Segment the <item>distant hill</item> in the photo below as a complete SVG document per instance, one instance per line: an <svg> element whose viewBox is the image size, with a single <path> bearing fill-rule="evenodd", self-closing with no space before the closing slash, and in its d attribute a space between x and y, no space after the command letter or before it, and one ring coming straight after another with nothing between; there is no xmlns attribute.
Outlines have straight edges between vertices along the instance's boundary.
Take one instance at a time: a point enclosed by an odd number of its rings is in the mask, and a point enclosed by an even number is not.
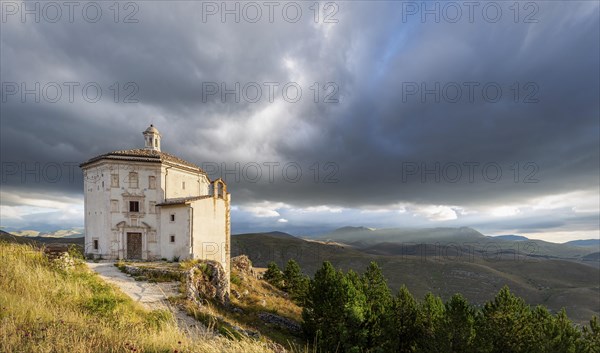
<svg viewBox="0 0 600 353"><path fill-rule="evenodd" d="M267 235L272 237L291 238L296 238L292 235L284 232L273 231L275 232L261 233L248 233L238 234L234 234L230 235L233 237L240 236L247 236L255 234L262 234Z"/></svg>
<svg viewBox="0 0 600 353"><path fill-rule="evenodd" d="M350 233L355 233L362 232L367 233L373 231L374 229L369 228L360 226L356 227L357 226L346 226L334 230L330 233L332 234L345 236Z"/></svg>
<svg viewBox="0 0 600 353"><path fill-rule="evenodd" d="M393 228L372 230L364 227L344 227L317 237L317 239L342 243L367 252L380 255L411 255L416 249L428 253L434 252L443 253L472 253L476 255L488 257L509 256L519 257L524 256L536 258L559 259L578 261L586 260L586 264L598 267L597 263L587 261L584 257L595 250L591 248L554 243L531 239L515 235L490 237L486 236L474 229L469 227L451 228Z"/></svg>
<svg viewBox="0 0 600 353"><path fill-rule="evenodd" d="M569 316L575 321L581 323L587 321L594 315L600 315L600 269L596 266L584 265L584 260L597 262L597 256L586 259L579 258L579 262L541 256L525 256L515 257L513 252L499 253L486 257L480 253L471 251L457 252L457 248L433 245L429 243L372 243L363 247L351 245L261 233L232 235L232 256L246 253L257 267L266 267L271 260L282 266L290 259L298 260L304 272L312 276L324 261L330 261L335 267L362 272L371 261L378 262L393 291L397 291L402 284L406 284L411 292L420 297L430 291L446 299L456 293L462 293L471 303L480 304L491 299L503 285L507 285L516 293L532 305L543 304L555 311L565 307ZM488 239L466 228L458 233L465 238ZM437 236L452 233L446 229L440 229ZM511 245L515 242L499 240ZM567 248L572 247L556 244Z"/></svg>
<svg viewBox="0 0 600 353"><path fill-rule="evenodd" d="M588 239L586 240L577 240L571 241L564 243L565 245L583 247L591 247L600 248L600 239Z"/></svg>
<svg viewBox="0 0 600 353"><path fill-rule="evenodd" d="M84 237L77 237L73 238L67 237L63 238L49 237L20 236L19 236L0 230L0 241L5 241L13 243L28 244L36 246L41 246L45 244L74 244L79 246L83 249Z"/></svg>
<svg viewBox="0 0 600 353"><path fill-rule="evenodd" d="M69 229L64 229L53 231L47 232L43 232L35 230L20 230L10 231L9 233L16 236L29 237L43 237L66 238L73 238L84 237L84 228L71 228Z"/></svg>
<svg viewBox="0 0 600 353"><path fill-rule="evenodd" d="M20 230L16 231L11 231L10 234L12 234L16 236L22 236L33 237L37 237L41 232L33 230Z"/></svg>
<svg viewBox="0 0 600 353"><path fill-rule="evenodd" d="M497 236L492 236L492 238L497 239L501 239L515 241L525 241L530 239L524 236L514 235L499 235Z"/></svg>
<svg viewBox="0 0 600 353"><path fill-rule="evenodd" d="M344 227L317 237L317 238L325 240L332 240L349 243L358 242L362 244L372 244L384 242L407 242L454 241L470 241L479 240L486 237L474 229L468 227L454 228L395 228L373 229L362 227Z"/></svg>
<svg viewBox="0 0 600 353"><path fill-rule="evenodd" d="M589 261L600 262L600 252L596 252L585 256L584 259L584 260Z"/></svg>

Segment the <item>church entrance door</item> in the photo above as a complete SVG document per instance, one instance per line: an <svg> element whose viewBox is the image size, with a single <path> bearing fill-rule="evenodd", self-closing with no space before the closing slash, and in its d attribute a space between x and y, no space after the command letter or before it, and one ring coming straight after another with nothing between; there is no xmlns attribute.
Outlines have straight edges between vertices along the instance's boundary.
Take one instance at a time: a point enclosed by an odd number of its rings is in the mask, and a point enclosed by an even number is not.
<svg viewBox="0 0 600 353"><path fill-rule="evenodd" d="M142 259L142 233L127 233L127 259Z"/></svg>

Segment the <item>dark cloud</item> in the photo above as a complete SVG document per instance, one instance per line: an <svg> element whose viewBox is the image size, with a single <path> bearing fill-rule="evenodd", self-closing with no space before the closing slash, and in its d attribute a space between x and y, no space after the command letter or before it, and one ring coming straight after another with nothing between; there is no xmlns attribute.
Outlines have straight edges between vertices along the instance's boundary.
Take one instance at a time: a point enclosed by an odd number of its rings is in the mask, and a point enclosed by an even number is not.
<svg viewBox="0 0 600 353"><path fill-rule="evenodd" d="M503 18L495 24L478 14L471 23L465 15L456 23L407 15L405 2L339 2L335 16L340 22L315 24L309 4L302 4L303 16L297 23L286 22L278 11L272 24L265 17L257 23L235 23L232 16L224 23L215 15L202 22L203 2L138 2L137 23L114 23L109 7L103 5L103 19L91 24L76 16L73 24L64 18L56 23L25 21L11 15L1 23L1 81L28 85L58 82L63 88L63 97L58 103L34 102L32 97L7 96L0 109L2 189L11 192L46 191L81 194L81 176L34 182L13 169L79 162L106 151L141 146L141 132L151 121L163 132L163 149L201 165L230 168L239 163L240 180L225 174L237 205L266 200L299 206L332 205L355 208L403 203L456 205L466 207L490 206L519 203L532 198L581 190L598 191L599 159L599 16L597 3L538 2L534 17L538 23L513 22L513 12L502 2ZM255 103L228 97L224 104L217 94L203 99L203 82L231 87L254 82L263 87L263 97ZM294 81L302 87L303 98L295 104L282 100L281 86ZM99 101L91 104L81 96L81 87L90 82L97 83L104 93ZM291 161L302 168L302 177L297 182L281 176L281 169ZM434 88L437 82L442 89L439 103L433 94L403 96L408 88ZM68 102L64 82L78 82L73 103ZM267 100L266 82L279 82L273 103ZM261 164L262 176L256 184L252 180L250 162ZM268 168L263 162L279 162L273 182L268 179ZM438 162L439 183L431 172L422 180L422 168L435 169ZM332 90L340 103L324 103L325 94ZM123 103L125 96L133 91L138 103ZM461 88L461 98L451 103L455 87ZM314 81L319 83L318 103L314 102ZM496 86L501 88L502 96L492 103ZM467 85L475 88L471 101ZM471 180L468 165L476 169ZM120 89L115 103L115 82ZM491 86L484 97L481 88ZM498 167L503 175L495 181ZM463 175L456 176L456 165Z"/></svg>

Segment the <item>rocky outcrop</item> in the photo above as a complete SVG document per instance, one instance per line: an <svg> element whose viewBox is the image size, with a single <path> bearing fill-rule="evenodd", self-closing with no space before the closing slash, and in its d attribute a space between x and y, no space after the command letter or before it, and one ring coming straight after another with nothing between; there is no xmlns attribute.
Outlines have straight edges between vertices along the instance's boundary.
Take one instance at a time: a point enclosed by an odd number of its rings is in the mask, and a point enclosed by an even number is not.
<svg viewBox="0 0 600 353"><path fill-rule="evenodd" d="M297 333L301 333L301 326L296 322L290 319L277 315L270 313L264 312L258 314L259 318L265 322L271 324L284 328L292 332Z"/></svg>
<svg viewBox="0 0 600 353"><path fill-rule="evenodd" d="M219 262L206 260L195 265L186 273L187 281L187 297L198 305L202 306L205 300L215 300L220 303L225 305L229 305L229 279L226 272Z"/></svg>
<svg viewBox="0 0 600 353"><path fill-rule="evenodd" d="M243 274L249 275L255 278L258 276L257 272L253 269L251 261L248 256L244 255L240 255L235 257L231 258L231 267L238 272L238 274L245 275Z"/></svg>

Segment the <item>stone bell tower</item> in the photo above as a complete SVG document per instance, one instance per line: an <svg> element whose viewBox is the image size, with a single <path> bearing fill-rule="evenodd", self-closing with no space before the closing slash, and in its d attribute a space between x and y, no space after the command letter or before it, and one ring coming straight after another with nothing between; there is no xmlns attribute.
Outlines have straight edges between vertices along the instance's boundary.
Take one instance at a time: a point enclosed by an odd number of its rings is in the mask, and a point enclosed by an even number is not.
<svg viewBox="0 0 600 353"><path fill-rule="evenodd" d="M160 144L161 135L160 134L158 130L151 124L143 133L145 141L145 148L148 149L159 151L161 151Z"/></svg>

